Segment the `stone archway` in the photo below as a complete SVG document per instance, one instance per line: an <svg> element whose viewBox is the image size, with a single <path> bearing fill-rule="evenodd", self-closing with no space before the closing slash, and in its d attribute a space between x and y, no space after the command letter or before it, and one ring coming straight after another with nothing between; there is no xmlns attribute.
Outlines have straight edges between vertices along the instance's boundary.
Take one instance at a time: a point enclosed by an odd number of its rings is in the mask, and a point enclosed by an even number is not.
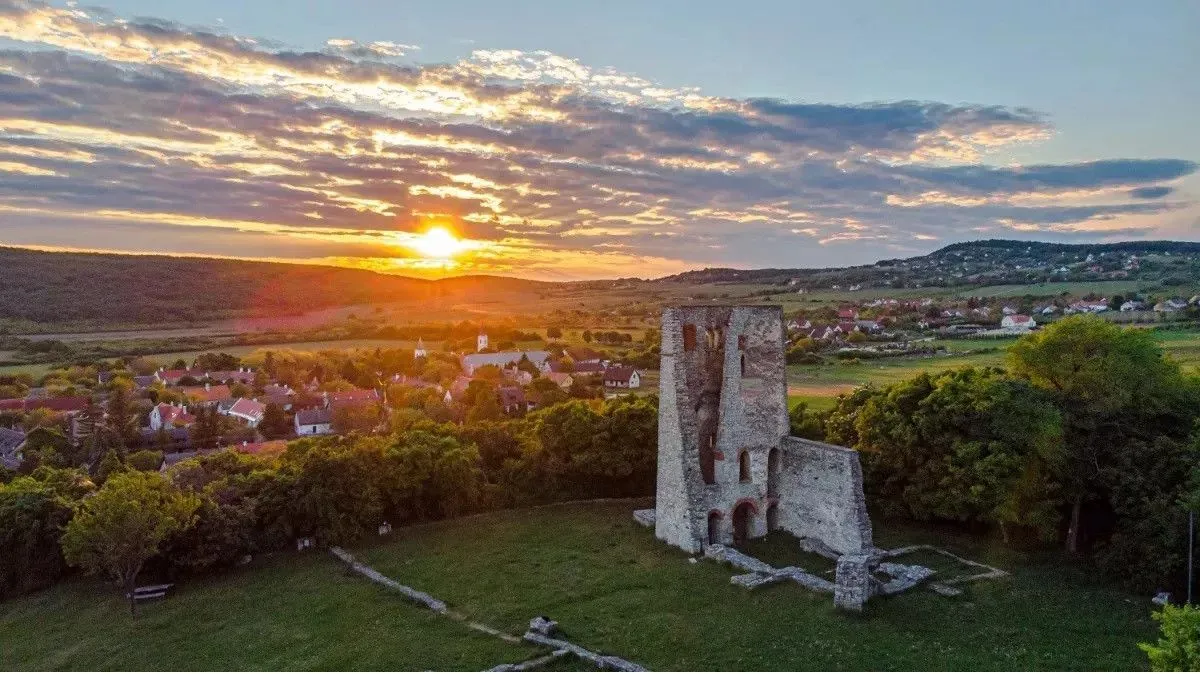
<svg viewBox="0 0 1200 674"><path fill-rule="evenodd" d="M754 518L757 514L757 508L751 501L742 501L737 504L733 510L732 517L734 545L740 545L746 542L753 532Z"/></svg>

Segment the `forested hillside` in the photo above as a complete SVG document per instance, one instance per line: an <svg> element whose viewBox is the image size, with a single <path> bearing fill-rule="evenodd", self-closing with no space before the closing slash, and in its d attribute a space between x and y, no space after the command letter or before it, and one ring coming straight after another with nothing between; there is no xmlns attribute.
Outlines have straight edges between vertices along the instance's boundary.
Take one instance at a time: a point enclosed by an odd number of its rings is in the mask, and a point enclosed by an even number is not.
<svg viewBox="0 0 1200 674"><path fill-rule="evenodd" d="M817 269L783 268L751 270L714 268L687 272L662 279L667 282L694 283L754 283L787 285L813 289L846 289L850 286L904 288L977 286L1052 282L1087 282L1120 279L1144 280L1169 285L1177 285L1200 275L1200 242L1142 241L1099 244L1067 244L1009 240L983 240L952 244L924 256L900 259L881 260L871 265Z"/></svg>
<svg viewBox="0 0 1200 674"><path fill-rule="evenodd" d="M52 324L94 321L109 323L168 323L252 316L292 315L320 309L358 304L411 301L537 286L536 282L481 276L432 281L333 267L197 258L79 253L55 253L0 247L0 317Z"/></svg>

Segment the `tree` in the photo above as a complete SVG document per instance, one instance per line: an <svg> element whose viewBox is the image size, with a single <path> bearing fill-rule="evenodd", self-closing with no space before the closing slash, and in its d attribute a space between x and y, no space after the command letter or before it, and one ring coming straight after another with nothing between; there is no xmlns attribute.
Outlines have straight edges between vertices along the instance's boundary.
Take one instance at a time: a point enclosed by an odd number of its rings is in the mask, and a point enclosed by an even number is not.
<svg viewBox="0 0 1200 674"><path fill-rule="evenodd" d="M105 422L110 430L119 438L123 447L128 447L136 441L138 436L137 420L130 402L128 380L115 380L112 385L106 405L107 411Z"/></svg>
<svg viewBox="0 0 1200 674"><path fill-rule="evenodd" d="M582 334L582 338L585 343L591 343L593 339L593 336L590 330L584 330Z"/></svg>
<svg viewBox="0 0 1200 674"><path fill-rule="evenodd" d="M789 413L789 420L790 432L792 436L819 441L825 440L823 416L814 410L809 410L807 403L802 401L796 404Z"/></svg>
<svg viewBox="0 0 1200 674"><path fill-rule="evenodd" d="M1153 671L1200 671L1200 607L1188 605L1177 606L1167 604L1159 611L1153 612L1152 617L1160 624L1161 636L1155 644L1140 643L1139 647L1147 654Z"/></svg>
<svg viewBox="0 0 1200 674"><path fill-rule="evenodd" d="M205 405L197 405L195 409L195 420L189 430L189 435L192 443L195 447L203 449L215 447L219 443L222 430L222 420L218 413L215 409Z"/></svg>
<svg viewBox="0 0 1200 674"><path fill-rule="evenodd" d="M373 430L380 423L380 407L375 403L369 403L341 405L334 408L332 418L332 429L339 434L345 434L356 431L365 433Z"/></svg>
<svg viewBox="0 0 1200 674"><path fill-rule="evenodd" d="M548 339L561 339L563 335L562 330L558 327L551 327L547 329L546 334Z"/></svg>
<svg viewBox="0 0 1200 674"><path fill-rule="evenodd" d="M496 392L489 387L481 388L473 394L473 403L467 414L466 421L469 425L487 421L494 421L500 419L503 415L503 411L498 401Z"/></svg>
<svg viewBox="0 0 1200 674"><path fill-rule="evenodd" d="M145 471L157 471L163 463L163 453L158 451L150 450L142 450L129 454L127 461L128 466L136 470Z"/></svg>
<svg viewBox="0 0 1200 674"><path fill-rule="evenodd" d="M167 538L191 525L200 502L198 497L178 491L157 473L130 471L113 475L100 490L79 505L62 538L62 548L66 561L91 573L104 573L113 578L128 596L131 615L137 616L134 596L138 575L147 559L158 553L162 544Z"/></svg>
<svg viewBox="0 0 1200 674"><path fill-rule="evenodd" d="M19 477L7 484L0 484L0 599L47 587L61 575L65 567L59 543L62 529L71 520L73 504L95 488L81 471L40 468L31 476Z"/></svg>
<svg viewBox="0 0 1200 674"><path fill-rule="evenodd" d="M270 440L288 437L292 433L293 425L283 407L276 403L270 402L265 405L262 419L258 425L258 429L264 437Z"/></svg>
<svg viewBox="0 0 1200 674"><path fill-rule="evenodd" d="M864 487L876 508L920 520L937 519L995 524L1007 538L1011 526L1027 528L1044 537L1054 534L1058 520L1054 490L1061 454L1060 422L1048 395L1024 381L1007 377L1000 370L967 368L935 374L924 373L912 379L879 389L863 388L841 398L825 424L827 441L859 449L864 475Z"/></svg>
<svg viewBox="0 0 1200 674"><path fill-rule="evenodd" d="M1140 479L1148 463L1146 457L1132 462L1131 473L1121 474L1116 465L1135 456L1134 446L1165 450L1161 443L1168 439L1182 441L1191 433L1200 391L1194 380L1185 380L1177 364L1164 358L1161 348L1148 331L1132 329L1127 330L1093 316L1070 316L1018 341L1009 350L1010 370L1049 392L1063 417L1066 463L1063 479L1071 509L1065 548L1070 552L1078 552L1085 503L1106 498L1113 492L1113 481L1129 484L1129 479ZM1139 491L1152 487L1163 495L1163 475L1146 481ZM1177 473L1182 467L1183 456L1179 456L1170 472ZM1175 489L1182 488L1181 480L1176 480ZM1177 500L1167 493L1167 501Z"/></svg>

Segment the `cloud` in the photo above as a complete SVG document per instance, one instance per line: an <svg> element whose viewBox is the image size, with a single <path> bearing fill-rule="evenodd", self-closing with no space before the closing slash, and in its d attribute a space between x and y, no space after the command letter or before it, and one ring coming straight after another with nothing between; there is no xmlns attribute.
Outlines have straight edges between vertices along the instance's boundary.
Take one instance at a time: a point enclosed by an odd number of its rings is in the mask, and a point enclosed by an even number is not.
<svg viewBox="0 0 1200 674"><path fill-rule="evenodd" d="M1173 188L1165 186L1152 186L1150 187L1140 187L1129 190L1129 197L1137 199L1156 199L1164 197L1174 192Z"/></svg>
<svg viewBox="0 0 1200 674"><path fill-rule="evenodd" d="M436 220L479 242L455 270L534 274L547 277L622 276L706 265L828 265L831 246L843 260L863 261L934 242L1017 233L1061 238L1153 228L1151 220L1195 207L1175 184L1198 170L1194 162L1170 158L1108 159L1062 164L1007 166L986 163L996 151L1042 141L1055 132L1047 115L1026 108L913 101L837 104L708 96L696 88L668 86L545 51L477 50L460 62L413 65L397 62L415 48L400 43L329 38L318 52L158 19L122 19L105 11L0 0L0 36L28 47L0 51L0 201L6 213L45 222L58 216L54 246L98 247L112 242L111 234L157 225L156 247L176 238L180 252L240 251L246 257L300 257L404 271L413 269L393 242ZM198 244L199 225L221 240ZM16 242L11 226L0 242Z"/></svg>

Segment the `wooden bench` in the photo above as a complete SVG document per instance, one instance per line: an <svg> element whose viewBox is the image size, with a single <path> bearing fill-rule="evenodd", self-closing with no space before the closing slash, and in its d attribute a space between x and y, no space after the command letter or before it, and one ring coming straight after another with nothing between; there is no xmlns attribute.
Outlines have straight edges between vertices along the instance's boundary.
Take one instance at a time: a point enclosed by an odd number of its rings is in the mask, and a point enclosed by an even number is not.
<svg viewBox="0 0 1200 674"><path fill-rule="evenodd" d="M136 588L132 594L133 601L141 601L160 598L164 597L173 584L161 584L163 585L144 586ZM130 598L130 594L126 594L126 598Z"/></svg>

